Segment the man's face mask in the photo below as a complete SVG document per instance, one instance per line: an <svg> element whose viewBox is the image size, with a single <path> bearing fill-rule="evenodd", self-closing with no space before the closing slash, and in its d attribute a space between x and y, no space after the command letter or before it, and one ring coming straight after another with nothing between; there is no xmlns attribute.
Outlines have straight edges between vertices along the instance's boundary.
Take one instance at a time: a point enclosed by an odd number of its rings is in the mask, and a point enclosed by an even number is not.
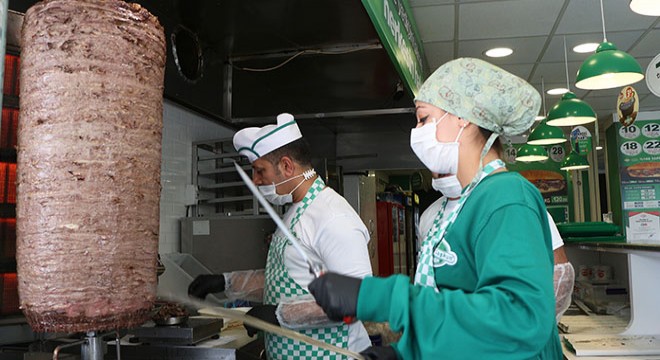
<svg viewBox="0 0 660 360"><path fill-rule="evenodd" d="M293 201L292 197L292 193L301 186L303 182L307 180L312 178L315 174L315 169L309 169L302 173L280 182L276 184L264 185L258 186L259 190L266 200L267 200L274 205L280 206L289 203ZM278 194L276 188L281 185L295 179L300 177L304 177L289 193L285 194Z"/></svg>

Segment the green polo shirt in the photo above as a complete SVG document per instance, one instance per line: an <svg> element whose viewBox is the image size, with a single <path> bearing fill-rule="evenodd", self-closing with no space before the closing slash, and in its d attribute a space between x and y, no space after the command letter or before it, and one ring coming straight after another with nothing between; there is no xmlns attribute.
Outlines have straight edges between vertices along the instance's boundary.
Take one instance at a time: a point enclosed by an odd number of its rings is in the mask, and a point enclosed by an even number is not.
<svg viewBox="0 0 660 360"><path fill-rule="evenodd" d="M555 321L555 303L553 287L553 253L545 206L538 190L520 175L512 172L503 172L487 176L472 192L455 222L448 230L445 236L449 250L456 254L456 264L442 264L434 270L439 293L430 287L411 286L409 277L397 275L386 278L365 278L359 292L357 315L358 319L368 321L388 321L393 331L402 331L402 338L394 345L402 359L563 359Z"/></svg>

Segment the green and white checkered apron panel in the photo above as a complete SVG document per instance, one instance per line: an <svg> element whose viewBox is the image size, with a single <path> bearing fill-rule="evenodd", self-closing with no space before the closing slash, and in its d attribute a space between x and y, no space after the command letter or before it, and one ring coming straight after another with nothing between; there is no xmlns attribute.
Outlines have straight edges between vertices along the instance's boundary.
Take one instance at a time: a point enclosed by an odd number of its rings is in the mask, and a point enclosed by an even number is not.
<svg viewBox="0 0 660 360"><path fill-rule="evenodd" d="M284 253L289 241L278 230L273 237L270 247L266 266L265 281L264 304L277 304L281 299L304 295L309 293L290 277L284 263ZM325 359L329 360L346 359L345 356L285 337L267 333L265 339L268 358L272 360L279 359ZM303 334L343 348L348 348L348 328L345 324L340 326L300 330L299 332ZM307 192L291 221L290 228L292 235L297 236L293 228L306 209L326 185L318 176L311 188Z"/></svg>
<svg viewBox="0 0 660 360"><path fill-rule="evenodd" d="M497 169L505 167L504 163L499 158L487 164L463 192L455 209L445 217L444 212L448 199L445 198L431 228L424 239L420 252L419 260L415 275L414 284L424 286L432 287L438 292L435 279L434 264L434 253L436 249L441 242L447 230L455 220L461 210L464 203L472 191L481 181L484 178Z"/></svg>

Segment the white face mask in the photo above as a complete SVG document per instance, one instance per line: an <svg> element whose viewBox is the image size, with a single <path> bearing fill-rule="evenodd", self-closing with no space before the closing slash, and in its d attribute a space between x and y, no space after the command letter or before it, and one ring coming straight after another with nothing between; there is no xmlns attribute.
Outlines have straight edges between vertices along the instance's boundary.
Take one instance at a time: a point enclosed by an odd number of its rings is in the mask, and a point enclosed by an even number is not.
<svg viewBox="0 0 660 360"><path fill-rule="evenodd" d="M293 201L292 197L292 193L301 186L303 182L307 180L312 178L315 174L315 169L309 169L301 174L285 180L276 184L264 185L258 186L259 191L268 201L274 205L279 206L289 203ZM276 188L280 185L300 177L304 177L299 184L294 187L289 193L281 195L277 193Z"/></svg>
<svg viewBox="0 0 660 360"><path fill-rule="evenodd" d="M445 196L449 198L456 198L460 197L462 191L462 187L456 175L451 175L443 177L432 179L432 185L433 189L440 192Z"/></svg>
<svg viewBox="0 0 660 360"><path fill-rule="evenodd" d="M461 128L454 142L448 143L438 142L436 138L436 129L441 120L449 114L445 113L439 120L428 123L418 128L412 128L410 142L413 151L422 162L429 170L438 174L457 174L458 158L459 145L458 140L463 131L464 127Z"/></svg>

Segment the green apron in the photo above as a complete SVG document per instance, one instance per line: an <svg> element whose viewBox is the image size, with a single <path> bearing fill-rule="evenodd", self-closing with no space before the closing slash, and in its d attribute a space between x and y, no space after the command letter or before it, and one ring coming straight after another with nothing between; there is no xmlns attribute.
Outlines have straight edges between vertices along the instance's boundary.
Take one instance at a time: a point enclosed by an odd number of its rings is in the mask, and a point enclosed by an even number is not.
<svg viewBox="0 0 660 360"><path fill-rule="evenodd" d="M289 275L284 262L284 255L286 247L289 242L278 229L274 235L270 245L265 272L264 304L278 304L282 299L301 296L309 293L293 280ZM345 356L285 337L266 333L265 338L267 355L269 359L346 359ZM303 334L343 348L348 348L348 326L343 324L338 326L302 330L298 331ZM325 186L322 179L318 176L305 196L291 221L290 228L292 234L297 237L294 228L303 213Z"/></svg>

